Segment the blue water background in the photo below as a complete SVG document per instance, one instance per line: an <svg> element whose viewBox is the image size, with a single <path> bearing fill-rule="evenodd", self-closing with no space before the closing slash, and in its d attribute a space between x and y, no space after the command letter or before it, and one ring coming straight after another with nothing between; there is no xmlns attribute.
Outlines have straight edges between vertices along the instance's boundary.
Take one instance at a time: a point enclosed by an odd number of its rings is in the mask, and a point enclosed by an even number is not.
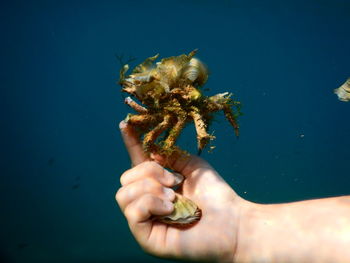
<svg viewBox="0 0 350 263"><path fill-rule="evenodd" d="M235 138L232 128L221 115L211 128L217 138L213 144L217 146L212 154L202 154L240 195L249 200L262 203L273 203L350 194L350 103L340 102L332 92L350 76L350 1L341 0L297 1L222 0L162 1L149 1L2 1L0 9L1 51L1 100L0 219L0 256L3 262L115 262L128 260L134 262L168 262L147 255L140 249L130 233L126 222L114 200L115 191L120 187L119 176L131 166L119 133L118 124L130 110L124 103L117 81L120 66L114 54L136 57L138 62L157 53L164 57L182 54L198 48L198 57L209 66L211 74L207 85L209 95L226 91L233 92L243 104L239 139ZM189 126L180 139L180 144L191 152L196 153L194 126Z"/></svg>

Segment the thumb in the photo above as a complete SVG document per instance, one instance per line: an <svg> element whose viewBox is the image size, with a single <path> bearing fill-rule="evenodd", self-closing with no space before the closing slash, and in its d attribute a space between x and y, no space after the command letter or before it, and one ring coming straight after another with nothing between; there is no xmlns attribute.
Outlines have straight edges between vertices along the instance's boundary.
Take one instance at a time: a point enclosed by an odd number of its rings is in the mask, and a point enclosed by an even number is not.
<svg viewBox="0 0 350 263"><path fill-rule="evenodd" d="M124 143L126 148L128 152L133 166L135 166L149 159L147 156L144 152L142 147L142 143L140 142L139 137L135 129L130 125L124 121L121 121L119 125L119 126Z"/></svg>

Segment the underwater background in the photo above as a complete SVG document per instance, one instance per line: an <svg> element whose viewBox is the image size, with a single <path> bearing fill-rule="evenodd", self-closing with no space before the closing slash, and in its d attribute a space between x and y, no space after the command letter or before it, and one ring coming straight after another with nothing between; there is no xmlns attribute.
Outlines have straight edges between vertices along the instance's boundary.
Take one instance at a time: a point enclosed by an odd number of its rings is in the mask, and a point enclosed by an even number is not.
<svg viewBox="0 0 350 263"><path fill-rule="evenodd" d="M120 186L119 176L131 166L119 133L118 124L131 110L124 104L118 81L120 64L115 55L136 58L132 66L157 53L164 57L184 54L198 47L197 57L207 64L211 73L206 86L208 95L226 91L232 92L243 105L240 120L240 138L236 138L232 128L220 113L211 128L217 138L213 143L216 147L212 154L203 151L202 156L212 164L239 195L251 201L263 203L275 203L350 194L350 103L340 102L334 92L350 75L350 0L286 1L232 0L102 1L2 1L0 5L1 51L1 106L0 242L0 262L80 262L173 262L148 256L141 250L129 231L126 221L115 201L115 193ZM192 153L196 153L195 127L189 126L181 136L179 144Z"/></svg>

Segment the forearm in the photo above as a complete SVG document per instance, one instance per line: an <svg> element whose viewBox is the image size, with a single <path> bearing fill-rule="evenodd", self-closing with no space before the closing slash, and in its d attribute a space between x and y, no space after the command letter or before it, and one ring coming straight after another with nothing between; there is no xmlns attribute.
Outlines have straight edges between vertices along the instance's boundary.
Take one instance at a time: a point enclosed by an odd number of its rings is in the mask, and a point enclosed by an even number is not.
<svg viewBox="0 0 350 263"><path fill-rule="evenodd" d="M283 204L263 205L248 203L242 213L240 222L237 252L235 258L237 262L337 262L350 262L350 196L312 200Z"/></svg>

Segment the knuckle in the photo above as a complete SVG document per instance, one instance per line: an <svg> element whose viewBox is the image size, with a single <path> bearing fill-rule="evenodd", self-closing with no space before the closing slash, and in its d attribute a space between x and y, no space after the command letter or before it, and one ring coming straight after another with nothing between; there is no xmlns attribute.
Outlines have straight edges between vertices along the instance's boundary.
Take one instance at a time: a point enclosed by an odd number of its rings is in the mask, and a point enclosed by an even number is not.
<svg viewBox="0 0 350 263"><path fill-rule="evenodd" d="M140 217L144 214L149 210L153 203L152 199L153 199L151 195L150 194L146 194L141 197L128 205L125 209L124 212L125 217L130 221L137 221L139 217Z"/></svg>
<svg viewBox="0 0 350 263"><path fill-rule="evenodd" d="M123 188L119 188L115 195L115 198L118 203L120 203L123 198L123 194L124 190Z"/></svg>
<svg viewBox="0 0 350 263"><path fill-rule="evenodd" d="M165 193L163 193L163 188L164 188L162 184L158 181L152 178L148 178L142 185L143 191L146 193L151 193L156 196L161 196Z"/></svg>
<svg viewBox="0 0 350 263"><path fill-rule="evenodd" d="M160 165L153 161L146 161L133 168L126 171L121 175L120 180L121 185L124 186L136 180L138 180L142 178L150 178L154 180L155 181L160 181L163 174L163 170L165 170Z"/></svg>
<svg viewBox="0 0 350 263"><path fill-rule="evenodd" d="M153 161L151 162L149 162L148 167L149 176L153 178L157 183L161 183L165 180L164 175L166 171L164 168L157 163Z"/></svg>
<svg viewBox="0 0 350 263"><path fill-rule="evenodd" d="M130 170L128 170L124 172L120 177L120 182L122 186L126 184L128 180L128 175L130 172Z"/></svg>
<svg viewBox="0 0 350 263"><path fill-rule="evenodd" d="M124 213L125 217L129 220L127 221L137 221L137 220L144 212L144 210L146 210L145 206L141 205L141 200L137 200L137 201L131 203L125 208Z"/></svg>
<svg viewBox="0 0 350 263"><path fill-rule="evenodd" d="M146 161L148 162L144 162L144 163L140 165L143 165L145 169L151 173L159 172L160 167L159 163L158 165L155 161Z"/></svg>
<svg viewBox="0 0 350 263"><path fill-rule="evenodd" d="M124 213L125 217L129 220L131 220L135 214L134 210L135 210L133 206L130 205L126 207L124 211Z"/></svg>
<svg viewBox="0 0 350 263"><path fill-rule="evenodd" d="M149 169L147 168L151 165L150 164L149 165L150 161L146 161L142 163L137 166L138 167L142 168L143 169Z"/></svg>
<svg viewBox="0 0 350 263"><path fill-rule="evenodd" d="M142 186L145 191L150 191L154 190L154 189L159 187L159 184L152 178L145 178L142 183Z"/></svg>
<svg viewBox="0 0 350 263"><path fill-rule="evenodd" d="M151 194L147 193L149 194L145 194L142 198L141 202L143 206L147 207L151 207L155 205L156 201L156 197Z"/></svg>

